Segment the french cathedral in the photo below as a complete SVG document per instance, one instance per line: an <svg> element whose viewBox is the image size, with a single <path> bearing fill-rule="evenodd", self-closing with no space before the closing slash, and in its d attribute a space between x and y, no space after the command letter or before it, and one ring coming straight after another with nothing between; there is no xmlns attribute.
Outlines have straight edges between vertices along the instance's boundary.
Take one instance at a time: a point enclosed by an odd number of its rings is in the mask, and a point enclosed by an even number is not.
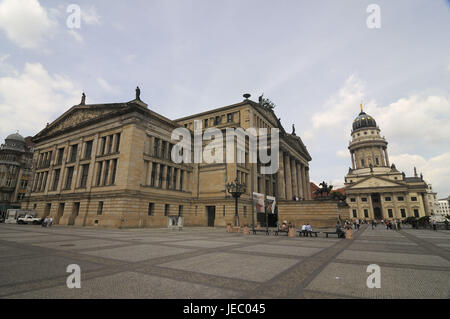
<svg viewBox="0 0 450 319"><path fill-rule="evenodd" d="M390 163L387 148L388 143L380 130L374 118L365 112L361 104L361 111L353 122L351 134L352 139L348 147L351 157L352 166L345 177L345 190L347 203L350 207L350 218L371 219L404 219L412 216L417 218L431 214L427 197L427 184L424 180L422 174L418 175L414 167L414 176L408 177L396 168L395 164Z"/></svg>

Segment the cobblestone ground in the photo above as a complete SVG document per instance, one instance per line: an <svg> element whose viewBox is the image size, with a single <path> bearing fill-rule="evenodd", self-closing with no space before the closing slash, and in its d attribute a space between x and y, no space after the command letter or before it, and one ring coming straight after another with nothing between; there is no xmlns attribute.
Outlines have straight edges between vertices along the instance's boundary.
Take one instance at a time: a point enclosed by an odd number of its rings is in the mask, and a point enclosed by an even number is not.
<svg viewBox="0 0 450 319"><path fill-rule="evenodd" d="M39 226L0 224L0 298L449 298L450 284L450 231L439 231L407 229L399 231L387 230L382 225L374 229L363 226L359 232L355 232L353 240L326 238L321 234L316 238L256 235L229 234L222 228L186 228L181 231L164 229L141 229L119 230L57 226L43 228ZM66 284L67 276L66 267L70 264L78 264L81 269L81 289L69 289ZM378 264L381 270L381 288L368 288L366 282L369 275L367 268L369 264Z"/></svg>

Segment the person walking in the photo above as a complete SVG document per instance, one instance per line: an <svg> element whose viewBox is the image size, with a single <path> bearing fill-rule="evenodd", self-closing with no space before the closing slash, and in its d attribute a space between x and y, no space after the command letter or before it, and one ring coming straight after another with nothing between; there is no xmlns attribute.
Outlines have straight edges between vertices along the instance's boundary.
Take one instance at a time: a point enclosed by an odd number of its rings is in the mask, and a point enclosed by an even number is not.
<svg viewBox="0 0 450 319"><path fill-rule="evenodd" d="M432 226L434 231L437 231L437 225L436 220L433 220L432 222Z"/></svg>

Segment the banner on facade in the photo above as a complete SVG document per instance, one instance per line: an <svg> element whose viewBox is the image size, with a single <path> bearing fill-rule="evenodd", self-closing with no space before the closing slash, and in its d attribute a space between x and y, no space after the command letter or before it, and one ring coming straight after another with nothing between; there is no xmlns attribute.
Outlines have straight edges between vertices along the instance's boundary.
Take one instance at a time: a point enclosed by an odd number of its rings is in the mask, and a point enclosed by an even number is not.
<svg viewBox="0 0 450 319"><path fill-rule="evenodd" d="M264 206L264 194L256 193L254 191L253 196L253 203L256 209L256 213L265 213Z"/></svg>
<svg viewBox="0 0 450 319"><path fill-rule="evenodd" d="M275 197L271 196L266 196L267 204L267 213L272 214L274 214L275 213L276 199Z"/></svg>

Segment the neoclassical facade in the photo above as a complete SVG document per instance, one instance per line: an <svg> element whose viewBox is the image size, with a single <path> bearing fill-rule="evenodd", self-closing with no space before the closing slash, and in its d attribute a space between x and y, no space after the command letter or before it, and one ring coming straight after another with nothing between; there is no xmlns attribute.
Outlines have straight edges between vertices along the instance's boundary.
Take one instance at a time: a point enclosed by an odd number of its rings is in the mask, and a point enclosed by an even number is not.
<svg viewBox="0 0 450 319"><path fill-rule="evenodd" d="M227 191L225 185L235 180L247 184L247 189L239 201L239 214L241 225L252 222L251 191L275 196L280 205L295 198L305 201L310 200L309 177L309 162L311 158L300 137L286 132L271 108L247 98L242 102L174 120L169 119L149 109L147 104L141 101L137 92L136 99L128 102L107 104L85 104L85 96L79 105L74 106L32 138L36 144L33 160L33 180L29 188L29 195L23 204L24 208L35 209L39 216L53 216L55 224L115 227L165 227L179 216L183 216L184 225L213 226L223 226L233 222L235 211L234 200ZM170 156L177 141L170 137L175 128L186 128L193 136L195 120L202 124L202 130L214 127L225 133L226 128L278 128L280 133L279 169L275 174L265 175L260 173L261 163L250 164L247 160L243 163L175 163ZM248 160L248 142L243 149L234 148L235 154L239 152ZM203 147L212 142L203 140Z"/></svg>
<svg viewBox="0 0 450 319"><path fill-rule="evenodd" d="M18 132L7 136L5 140L5 143L0 146L0 214L5 215L7 208L20 208L20 202L25 197L28 184L31 177L31 166L33 153L33 149L31 141L24 139Z"/></svg>
<svg viewBox="0 0 450 319"><path fill-rule="evenodd" d="M394 164L390 164L387 147L388 143L381 134L374 118L364 112L361 104L361 111L353 122L351 135L352 139L348 148L350 152L352 166L345 177L345 192L347 196L346 200L350 208L350 218L373 219L404 219L411 216L420 217L430 214L428 191L428 186L421 174L419 177L414 167L414 177L408 177L397 169Z"/></svg>

